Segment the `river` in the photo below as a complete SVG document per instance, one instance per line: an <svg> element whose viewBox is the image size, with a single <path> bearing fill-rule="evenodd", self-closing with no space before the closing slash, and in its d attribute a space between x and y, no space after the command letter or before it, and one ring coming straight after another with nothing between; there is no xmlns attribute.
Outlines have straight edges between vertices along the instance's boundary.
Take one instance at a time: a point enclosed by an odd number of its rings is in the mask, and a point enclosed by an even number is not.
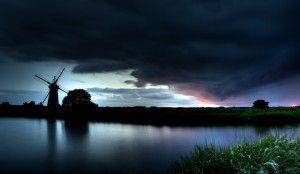
<svg viewBox="0 0 300 174"><path fill-rule="evenodd" d="M59 120L55 121L50 121L43 119L7 118L0 118L0 171L5 171L8 173L22 173L26 172L31 173L79 173L77 172L91 173L165 173L171 166L173 162L181 156L189 155L193 150L196 145L204 146L211 145L223 147L226 146L232 146L243 141L252 141L267 135L271 134L288 132L298 134L300 130L296 128L285 127L281 128L234 127L170 127L166 126L160 127L110 123L103 123L91 122L83 123Z"/></svg>

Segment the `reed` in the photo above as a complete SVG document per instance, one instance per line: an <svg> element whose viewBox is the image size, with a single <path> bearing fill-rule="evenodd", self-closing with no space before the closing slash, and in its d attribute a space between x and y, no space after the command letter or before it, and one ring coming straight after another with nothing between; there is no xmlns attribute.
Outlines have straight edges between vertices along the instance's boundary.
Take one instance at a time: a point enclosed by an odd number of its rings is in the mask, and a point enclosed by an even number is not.
<svg viewBox="0 0 300 174"><path fill-rule="evenodd" d="M300 173L300 138L289 138L286 136L272 135L251 143L244 142L234 147L217 148L213 146L207 146L203 148L196 146L194 152L189 156L181 158L174 163L170 173L192 174L221 173L232 173L241 174L248 173L271 174L269 173L280 174L286 173L293 174Z"/></svg>

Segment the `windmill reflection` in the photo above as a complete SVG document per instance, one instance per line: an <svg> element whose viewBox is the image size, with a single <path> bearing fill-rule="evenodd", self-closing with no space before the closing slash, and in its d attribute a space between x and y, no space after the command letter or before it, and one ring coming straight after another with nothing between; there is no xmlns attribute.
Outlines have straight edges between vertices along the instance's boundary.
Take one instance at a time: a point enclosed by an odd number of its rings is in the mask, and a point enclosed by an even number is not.
<svg viewBox="0 0 300 174"><path fill-rule="evenodd" d="M88 167L87 161L88 161L87 151L87 147L88 141L87 139L89 131L88 123L83 121L65 120L64 121L64 129L66 141L66 147L67 147L65 156L64 171L66 173L87 173Z"/></svg>
<svg viewBox="0 0 300 174"><path fill-rule="evenodd" d="M57 152L56 154L57 148L57 125L56 120L52 119L48 119L47 122L47 127L48 145L48 151L46 160L47 164L47 171L50 173L54 173L55 167L55 163L57 156Z"/></svg>
<svg viewBox="0 0 300 174"><path fill-rule="evenodd" d="M55 173L58 171L60 171L68 173L72 173L77 170L82 170L83 164L85 160L86 149L87 139L89 131L88 122L65 120L60 125L60 121L52 120L47 120L47 128L48 142L47 159L46 157L47 165L47 171L50 173Z"/></svg>
<svg viewBox="0 0 300 174"><path fill-rule="evenodd" d="M64 128L66 136L68 143L84 144L86 142L87 136L89 132L88 122L84 121L65 120L64 120Z"/></svg>
<svg viewBox="0 0 300 174"><path fill-rule="evenodd" d="M62 132L64 132L65 138L67 144L72 145L85 144L86 142L87 136L89 132L88 122L82 121L64 120L63 124L62 125ZM57 121L52 119L48 119L47 122L47 129L48 141L49 153L49 157L54 157L57 149L58 143L57 131L58 129L57 125Z"/></svg>
<svg viewBox="0 0 300 174"><path fill-rule="evenodd" d="M48 141L48 145L50 154L48 155L54 155L56 148L57 135L56 134L56 120L50 119L47 120L47 125Z"/></svg>

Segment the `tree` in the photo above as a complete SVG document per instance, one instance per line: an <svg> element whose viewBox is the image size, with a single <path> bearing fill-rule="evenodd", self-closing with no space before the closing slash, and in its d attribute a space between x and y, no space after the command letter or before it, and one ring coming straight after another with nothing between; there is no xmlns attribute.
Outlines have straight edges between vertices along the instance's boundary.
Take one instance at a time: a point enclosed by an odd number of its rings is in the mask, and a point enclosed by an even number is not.
<svg viewBox="0 0 300 174"><path fill-rule="evenodd" d="M81 107L79 108L86 107L97 107L97 105L95 103L91 102L91 96L86 90L80 89L74 89L76 90L69 91L67 96L63 99L63 103L62 106L67 107Z"/></svg>
<svg viewBox="0 0 300 174"><path fill-rule="evenodd" d="M253 102L253 108L262 109L270 107L267 105L270 103L264 100L257 100Z"/></svg>
<svg viewBox="0 0 300 174"><path fill-rule="evenodd" d="M8 102L2 102L0 105L1 106L6 107L10 107L12 105Z"/></svg>
<svg viewBox="0 0 300 174"><path fill-rule="evenodd" d="M30 107L32 107L36 105L35 101L32 101L28 103L26 102L23 103L23 106Z"/></svg>

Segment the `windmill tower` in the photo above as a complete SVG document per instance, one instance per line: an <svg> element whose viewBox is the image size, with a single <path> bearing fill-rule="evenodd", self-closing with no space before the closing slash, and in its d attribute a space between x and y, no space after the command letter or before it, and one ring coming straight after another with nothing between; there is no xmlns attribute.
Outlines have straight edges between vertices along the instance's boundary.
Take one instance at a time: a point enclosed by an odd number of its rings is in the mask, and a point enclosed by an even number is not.
<svg viewBox="0 0 300 174"><path fill-rule="evenodd" d="M49 91L47 95L42 102L43 103L45 102L48 97L48 102L47 106L50 107L59 107L58 92L58 90L60 90L66 93L69 93L66 90L61 88L57 83L63 73L65 69L64 67L63 69L60 73L58 77L54 76L52 82L50 82L44 78L39 75L35 75L35 77L41 80L48 85L49 85Z"/></svg>

